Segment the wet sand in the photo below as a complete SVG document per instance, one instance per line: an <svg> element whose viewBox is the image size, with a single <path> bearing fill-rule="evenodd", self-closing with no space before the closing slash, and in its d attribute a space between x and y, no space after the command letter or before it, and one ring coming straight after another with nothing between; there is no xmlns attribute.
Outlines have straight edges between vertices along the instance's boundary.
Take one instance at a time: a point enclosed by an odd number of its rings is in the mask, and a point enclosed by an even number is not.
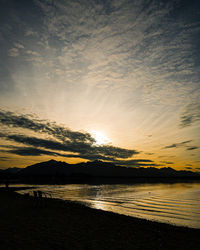
<svg viewBox="0 0 200 250"><path fill-rule="evenodd" d="M66 202L56 199L45 199L40 200L15 193L14 188L8 192L4 189L0 189L0 249L3 250L51 250L65 250L72 250L81 249L88 250L121 249L125 250L134 249L149 250L164 249L181 249L196 250L200 249L200 229L192 229L154 222L149 221L89 208L79 204L71 202Z"/></svg>

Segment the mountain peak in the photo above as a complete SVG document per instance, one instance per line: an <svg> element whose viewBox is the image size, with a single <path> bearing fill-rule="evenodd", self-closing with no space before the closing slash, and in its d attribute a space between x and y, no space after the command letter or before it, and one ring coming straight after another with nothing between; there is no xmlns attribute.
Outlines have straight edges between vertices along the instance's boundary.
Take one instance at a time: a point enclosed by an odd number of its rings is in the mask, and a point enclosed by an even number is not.
<svg viewBox="0 0 200 250"><path fill-rule="evenodd" d="M46 162L51 163L55 163L60 162L53 159L50 160Z"/></svg>

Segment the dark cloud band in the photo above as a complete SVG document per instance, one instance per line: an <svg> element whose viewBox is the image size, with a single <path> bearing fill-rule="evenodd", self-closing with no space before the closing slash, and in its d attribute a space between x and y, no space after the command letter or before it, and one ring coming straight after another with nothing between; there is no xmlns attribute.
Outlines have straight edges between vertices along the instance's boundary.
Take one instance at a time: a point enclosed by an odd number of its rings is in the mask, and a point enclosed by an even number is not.
<svg viewBox="0 0 200 250"><path fill-rule="evenodd" d="M79 132L73 131L63 126L60 126L53 122L35 119L29 115L17 115L11 112L0 111L0 122L7 127L27 129L36 132L38 135L38 137L33 137L22 134L10 134L0 133L0 137L13 142L23 144L27 147L13 148L7 151L7 152L24 156L28 155L32 156L47 155L80 158L92 160L102 160L114 162L118 159L126 159L131 157L136 154L139 154L139 152L135 150L126 149L109 145L103 145L99 146L95 144L95 140L90 133ZM142 162L134 160L125 160L117 161L124 165L127 163L127 165L142 165L146 162L152 162L151 160L147 160L143 159ZM45 139L40 137L45 134L48 135L53 136L53 139ZM61 152L68 152L66 154Z"/></svg>

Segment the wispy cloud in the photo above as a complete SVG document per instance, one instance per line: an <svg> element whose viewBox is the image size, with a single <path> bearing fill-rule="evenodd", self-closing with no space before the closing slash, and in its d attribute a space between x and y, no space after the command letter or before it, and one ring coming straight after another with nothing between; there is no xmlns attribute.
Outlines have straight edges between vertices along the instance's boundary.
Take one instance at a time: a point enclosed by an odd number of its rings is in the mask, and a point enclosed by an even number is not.
<svg viewBox="0 0 200 250"><path fill-rule="evenodd" d="M188 147L187 150L191 150L189 151L194 150L195 150L199 148L200 147L194 146L190 147Z"/></svg>
<svg viewBox="0 0 200 250"><path fill-rule="evenodd" d="M15 44L14 42L15 47L19 49L24 49L24 45L20 43L16 42Z"/></svg>
<svg viewBox="0 0 200 250"><path fill-rule="evenodd" d="M148 3L142 0L137 3L133 1L119 1L119 5L114 1L105 2L87 1L56 1L52 2L36 0L34 4L40 10L41 16L35 15L40 21L39 27L24 27L24 36L34 40L34 36L39 33L40 37L37 44L34 43L34 53L38 53L42 52L41 61L37 63L33 60L34 66L39 67L42 73L50 74L53 81L56 77L57 81L73 82L78 80L79 84L101 86L115 88L126 85L132 91L142 86L142 93L141 97L143 102L173 103L171 104L183 103L189 92L192 96L192 91L198 87L199 75L199 71L194 62L195 52L191 40L199 31L197 17L193 17L193 21L185 14L183 22L181 14L173 16L173 12L177 11L180 1L176 3L168 1L164 2L153 1ZM15 50L11 49L13 55L17 56L16 47ZM61 71L59 75L53 70L57 68ZM192 7L188 3L188 11ZM191 82L194 84L187 84Z"/></svg>
<svg viewBox="0 0 200 250"><path fill-rule="evenodd" d="M8 161L9 159L9 157L6 157L0 156L0 160L3 161Z"/></svg>
<svg viewBox="0 0 200 250"><path fill-rule="evenodd" d="M16 147L12 146L14 147L7 147L9 148L13 148L8 150L3 149L3 151L1 148L0 152L4 153L8 153L15 154L21 156L38 156L45 155L60 156L60 154L58 153L49 151L42 149L31 147Z"/></svg>
<svg viewBox="0 0 200 250"><path fill-rule="evenodd" d="M37 32L30 29L25 32L25 36L38 36L38 33Z"/></svg>
<svg viewBox="0 0 200 250"><path fill-rule="evenodd" d="M194 102L186 106L185 110L181 117L181 122L180 124L181 128L184 128L189 126L196 122L200 121L200 102L198 99L197 102Z"/></svg>
<svg viewBox="0 0 200 250"><path fill-rule="evenodd" d="M175 148L183 147L187 146L188 143L192 142L192 140L187 140L189 141L185 141L178 143L174 143L170 145L164 147L164 149Z"/></svg>
<svg viewBox="0 0 200 250"><path fill-rule="evenodd" d="M174 162L165 161L161 161L161 163L170 164L174 164Z"/></svg>
<svg viewBox="0 0 200 250"><path fill-rule="evenodd" d="M112 162L118 165L125 166L140 167L151 167L162 166L158 164L155 164L152 160L142 159L138 159L134 160L115 160Z"/></svg>
<svg viewBox="0 0 200 250"><path fill-rule="evenodd" d="M8 53L9 56L11 57L15 57L19 56L19 49L17 48L11 48Z"/></svg>

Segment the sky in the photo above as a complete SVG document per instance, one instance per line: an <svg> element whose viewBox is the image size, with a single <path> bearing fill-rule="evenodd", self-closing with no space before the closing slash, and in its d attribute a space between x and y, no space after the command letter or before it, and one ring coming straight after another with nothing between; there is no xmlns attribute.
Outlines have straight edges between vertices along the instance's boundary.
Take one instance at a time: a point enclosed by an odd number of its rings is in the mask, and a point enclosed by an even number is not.
<svg viewBox="0 0 200 250"><path fill-rule="evenodd" d="M178 170L200 171L200 33L200 1L121 0L23 0L0 0L0 47L0 168L22 167L42 161L53 159L73 163L91 160L102 160L129 167L171 167Z"/></svg>

